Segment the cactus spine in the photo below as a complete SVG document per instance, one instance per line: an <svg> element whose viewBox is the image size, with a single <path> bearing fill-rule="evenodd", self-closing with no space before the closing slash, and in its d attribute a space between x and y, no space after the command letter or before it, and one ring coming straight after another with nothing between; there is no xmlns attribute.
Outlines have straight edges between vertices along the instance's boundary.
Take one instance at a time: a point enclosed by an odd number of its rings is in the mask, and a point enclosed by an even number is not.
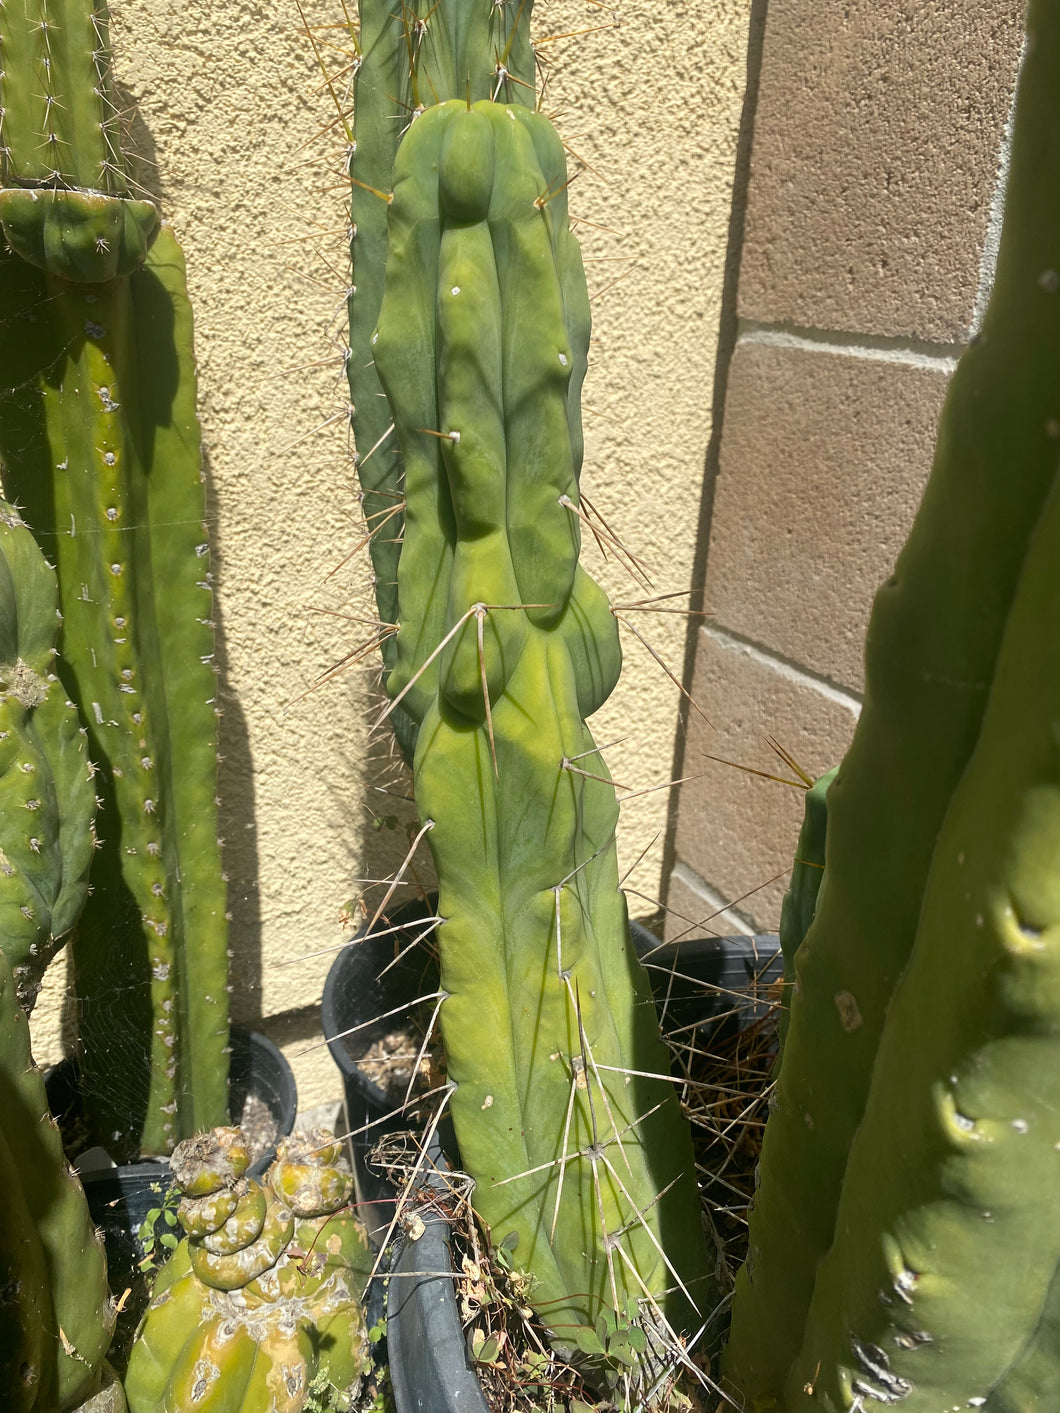
<svg viewBox="0 0 1060 1413"><path fill-rule="evenodd" d="M431 107L415 120L397 151L385 289L373 350L404 458L405 526L398 569L400 624L389 688L419 722L414 789L439 875L442 1024L461 1161L476 1180L474 1202L497 1240L516 1233L515 1262L537 1280L530 1298L560 1342L593 1345L592 1326L605 1308L623 1322L639 1313L650 1331L691 1330L712 1309L688 1131L665 1073L668 1069L648 988L632 954L615 858L616 795L585 724L618 679L620 656L616 625L601 590L578 565L577 476L581 458L579 395L589 333L588 303L578 248L567 226L563 148L545 117L513 104L455 101Z"/></svg>
<svg viewBox="0 0 1060 1413"><path fill-rule="evenodd" d="M1056 1068L1045 1038L1052 1022L1036 1010L1054 999L1045 868L1056 872L1055 761L1043 743L1044 721L1056 712L1055 681L1035 664L1029 635L1049 659L1048 555L1056 568L1055 495L1043 520L1043 507L1056 479L1060 240L1060 19L1055 6L1031 0L997 278L982 333L960 361L942 417L933 472L908 542L874 604L866 646L866 702L852 745L828 794L827 867L813 924L800 951L780 1079L765 1138L747 1262L737 1284L726 1370L753 1408L783 1406L845 1409L871 1398L913 1409L964 1406L965 1395L995 1409L1019 1406L988 1390L1033 1334L1055 1255L1048 1241L1025 1269L1027 1222L1048 1228L1052 1197L1037 1150L1045 1081L1027 1074L1026 1060ZM1027 1142L1025 1180L1017 1181L1012 1136L1025 1108L1036 1139ZM1041 950L1004 911L1007 904L1041 928ZM995 1269L988 1254L1003 1226L1012 1244ZM984 1288L970 1272L972 1251L992 1273ZM1028 1289L1016 1296L1009 1277L1027 1269ZM971 1310L973 1287L982 1301L983 1321ZM963 1374L952 1363L957 1349L968 1356Z"/></svg>
<svg viewBox="0 0 1060 1413"><path fill-rule="evenodd" d="M359 1296L373 1261L363 1226L344 1208L354 1185L340 1145L327 1130L311 1130L283 1140L263 1185L245 1177L249 1156L237 1129L219 1129L179 1145L173 1156L173 1173L184 1195L177 1215L188 1234L159 1274L130 1362L125 1386L131 1413L244 1413L268 1409L280 1413L300 1413L312 1394L327 1397L327 1408L348 1409L371 1362Z"/></svg>
<svg viewBox="0 0 1060 1413"><path fill-rule="evenodd" d="M0 945L13 969L22 1005L31 1011L46 966L75 923L85 901L94 842L95 795L84 729L53 669L59 625L56 576L14 508L0 500L0 820Z"/></svg>
<svg viewBox="0 0 1060 1413"><path fill-rule="evenodd" d="M0 13L0 105L5 109L2 216L12 253L0 259L0 304L6 329L0 359L0 439L4 484L57 568L63 624L59 673L88 730L101 799L93 887L73 948L86 1093L107 1143L119 1153L169 1151L179 1136L222 1120L227 1115L227 1026L225 893L217 839L215 682L190 316L180 251L168 230L159 234L139 266L157 221L125 194L111 99L104 5L6 0Z"/></svg>
<svg viewBox="0 0 1060 1413"><path fill-rule="evenodd" d="M99 1389L114 1322L102 1243L93 1226L81 1186L65 1160L58 1130L48 1111L42 1078L31 1060L27 1019L17 1000L12 969L0 949L0 1185L5 1215L0 1227L0 1380L5 1408L14 1413L61 1413L75 1407Z"/></svg>

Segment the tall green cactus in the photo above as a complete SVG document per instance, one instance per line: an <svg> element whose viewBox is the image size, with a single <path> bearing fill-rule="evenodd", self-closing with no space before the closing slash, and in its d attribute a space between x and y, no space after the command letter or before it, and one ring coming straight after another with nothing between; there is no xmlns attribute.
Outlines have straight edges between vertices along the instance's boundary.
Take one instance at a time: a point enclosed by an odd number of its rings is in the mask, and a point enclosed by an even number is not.
<svg viewBox="0 0 1060 1413"><path fill-rule="evenodd" d="M27 1011L32 1009L44 970L73 927L85 903L94 844L95 793L84 728L54 671L59 619L56 577L15 508L0 500L0 947L12 966L21 1002Z"/></svg>
<svg viewBox="0 0 1060 1413"><path fill-rule="evenodd" d="M1028 1142L1022 1184L1007 1129L996 1118L1010 1104L1013 1124L1049 1098L1022 1065L1055 1020L1033 1012L1036 1004L1055 1007L1043 889L1059 855L1050 813L1056 767L1042 736L1056 716L1055 682L1033 662L1033 635L1042 658L1052 660L1047 582L1057 563L1055 496L1043 521L1043 505L1056 481L1060 364L1060 16L1055 5L1031 0L996 281L982 331L959 363L943 412L933 473L907 543L874 605L866 639L866 704L849 751L829 792L826 869L815 918L796 960L797 980L774 1107L767 1125L747 1263L737 1283L726 1369L751 1407L851 1408L861 1397L921 1408L964 1406L965 1395L997 1409L1017 1407L989 1388L1033 1333L1054 1257L1045 1241L1022 1296L1007 1283L1025 1259L1028 1221L1049 1225L1045 1172ZM1041 956L1003 912L1008 902L1042 928ZM990 1258L1002 1226L1008 1230L1013 1252ZM979 1282L969 1263L977 1249L990 1279ZM976 1322L974 1301L998 1318ZM975 855L976 875L954 861ZM1032 1004L1024 987L1042 988ZM1038 1065L1056 1064L1038 1049Z"/></svg>
<svg viewBox="0 0 1060 1413"><path fill-rule="evenodd" d="M817 1272L800 1352L788 1376L787 1409L850 1409L855 1395L899 1397L907 1413L957 1407L1007 1407L1005 1387L1035 1336L1049 1287L1060 1266L1060 862L1060 653L1054 650L1060 615L1060 475L1055 482L1027 556L1006 629L981 734L939 833L911 959L894 993L877 1054L866 1107L846 1166L833 1243ZM1047 1347L1047 1365L1015 1401L1018 1408L1051 1407L1060 1389L1060 1345Z"/></svg>
<svg viewBox="0 0 1060 1413"><path fill-rule="evenodd" d="M689 1134L670 1083L649 989L632 952L615 858L616 794L584 721L610 693L621 667L617 628L603 593L578 564L579 393L590 330L581 255L567 225L565 153L548 120L523 106L458 100L430 108L416 119L397 152L385 292L372 347L404 459L405 527L398 568L400 625L389 689L420 724L414 770L416 799L438 870L443 1033L461 1161L476 1181L474 1203L498 1240L516 1234L514 1261L536 1279L531 1299L559 1342L594 1344L593 1325L606 1307L624 1321L633 1310L652 1333L694 1330L712 1310Z"/></svg>
<svg viewBox="0 0 1060 1413"><path fill-rule="evenodd" d="M93 885L73 949L85 1091L101 1133L116 1152L168 1152L179 1137L227 1117L227 1028L225 891L217 839L215 688L211 607L189 310L180 250L164 230L141 259L158 225L153 206L126 196L110 89L105 5L87 0L6 0L0 12L0 106L5 111L0 216L12 252L0 256L0 450L4 484L57 569L63 623L59 673L88 730L100 801Z"/></svg>
<svg viewBox="0 0 1060 1413"><path fill-rule="evenodd" d="M102 1243L91 1221L83 1190L63 1156L60 1134L48 1111L43 1082L31 1059L27 1019L17 1000L11 966L0 949L0 1197L5 1215L0 1225L0 1385L4 1408L13 1413L61 1413L75 1407L99 1389L114 1322Z"/></svg>
<svg viewBox="0 0 1060 1413"><path fill-rule="evenodd" d="M360 1297L374 1260L363 1225L345 1208L354 1184L339 1143L327 1130L311 1130L283 1140L263 1185L245 1176L250 1157L237 1129L219 1129L179 1145L172 1168L184 1196L177 1214L188 1235L159 1274L130 1361L125 1388L132 1413L299 1413L307 1407L350 1408L372 1360Z"/></svg>
<svg viewBox="0 0 1060 1413"><path fill-rule="evenodd" d="M403 531L404 473L401 448L393 434L390 408L382 394L370 343L382 302L387 243L387 195L392 187L395 156L405 128L424 107L460 97L469 102L490 98L532 107L535 94L534 61L528 34L534 0L498 5L489 0L407 0L360 0L353 142L350 147L352 280L349 301L350 350L347 364L357 462L381 623L396 624L398 612L397 568ZM406 709L398 705L390 719L407 758L412 759L417 725ZM385 674L395 665L396 643L387 637L382 645Z"/></svg>

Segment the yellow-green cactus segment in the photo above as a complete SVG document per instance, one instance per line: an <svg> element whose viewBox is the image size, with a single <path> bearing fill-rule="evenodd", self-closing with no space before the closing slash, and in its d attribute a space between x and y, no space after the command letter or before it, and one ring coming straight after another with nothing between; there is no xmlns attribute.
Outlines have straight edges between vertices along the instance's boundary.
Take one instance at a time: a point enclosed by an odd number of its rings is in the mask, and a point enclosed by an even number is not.
<svg viewBox="0 0 1060 1413"><path fill-rule="evenodd" d="M605 596L577 566L578 528L561 495L576 505L580 426L569 392L589 325L577 245L554 228L564 218L562 149L542 117L503 104L454 102L430 109L415 121L397 158L387 284L374 351L406 463L406 526L399 571L401 626L391 692L403 691L421 723L415 761L415 794L439 872L443 1028L461 1160L476 1180L474 1201L496 1241L516 1233L515 1263L537 1279L531 1298L559 1341L574 1342L605 1307L655 1300L675 1329L689 1331L711 1310L689 1138L671 1086L660 1078L668 1069L644 976L633 958L615 858L616 796L582 719L612 691L621 664L617 633Z"/></svg>
<svg viewBox="0 0 1060 1413"><path fill-rule="evenodd" d="M856 1401L899 1397L906 1413L982 1406L1033 1338L1060 1258L1060 797L1060 653L1050 650L1060 618L1060 481L1058 477L1032 542L1008 620L980 736L939 834L912 956L888 1010L864 1116L847 1162L833 1245L818 1270L801 1350L787 1381L788 1410L848 1410ZM1060 1364L1060 1349L1051 1353L1053 1382Z"/></svg>
<svg viewBox="0 0 1060 1413"><path fill-rule="evenodd" d="M86 1092L100 1131L118 1151L169 1152L178 1138L227 1116L227 905L217 835L214 643L189 308L179 247L168 230L156 242L144 267L125 279L99 286L68 286L8 256L0 265L7 292L7 326L17 334L0 351L4 404L0 427L4 483L57 568L63 619L60 674L88 729L101 803L92 890L73 948Z"/></svg>
<svg viewBox="0 0 1060 1413"><path fill-rule="evenodd" d="M13 967L21 1004L31 1011L45 968L76 921L85 901L94 842L95 795L84 729L55 672L55 643L59 629L57 578L19 515L8 503L0 500L0 867L0 945Z"/></svg>
<svg viewBox="0 0 1060 1413"><path fill-rule="evenodd" d="M63 1413L97 1390L115 1319L108 1290L103 1245L91 1220L83 1190L63 1155L61 1138L47 1106L42 1077L32 1062L26 1016L17 1002L12 970L0 949L0 1183L5 1213L0 1241L0 1366L3 1396L12 1396L12 1408Z"/></svg>
<svg viewBox="0 0 1060 1413"><path fill-rule="evenodd" d="M335 1411L350 1408L371 1361L361 1297L373 1259L363 1227L352 1215L335 1210L337 1192L351 1188L353 1178L331 1131L313 1130L282 1141L279 1156L264 1179L269 1211L260 1237L248 1232L244 1246L217 1259L207 1249L211 1238L197 1234L183 1240L159 1277L130 1359L126 1388L131 1413L258 1413L261 1409L302 1413L314 1387L326 1382ZM224 1171L217 1159L227 1145L224 1130L181 1144L175 1156L177 1182L186 1189L214 1189L192 1201L202 1204L224 1191L262 1193L262 1187ZM295 1221L277 1193L290 1187L297 1196L296 1205L313 1215Z"/></svg>
<svg viewBox="0 0 1060 1413"><path fill-rule="evenodd" d="M0 7L0 229L16 254L54 275L70 281L103 282L128 273L141 264L159 229L159 215L153 203L131 197L120 149L119 115L111 79L106 6L103 0L5 0Z"/></svg>
<svg viewBox="0 0 1060 1413"><path fill-rule="evenodd" d="M814 921L797 959L798 982L750 1220L750 1260L738 1278L727 1359L729 1374L748 1398L780 1392L800 1345L816 1267L833 1240L838 1199L852 1139L862 1116L887 1007L912 948L929 867L942 819L977 739L1001 636L1026 547L1057 466L1060 402L1060 9L1034 0L1028 15L1029 43L1020 82L1002 236L995 285L981 335L962 358L947 395L932 474L906 546L875 601L867 633L865 704L850 749L828 794L827 869Z"/></svg>
<svg viewBox="0 0 1060 1413"><path fill-rule="evenodd" d="M370 341L381 309L388 242L386 197L393 187L395 158L404 130L422 108L457 98L469 101L499 97L518 106L534 106L535 66L529 40L532 0L498 5L492 0L405 0L398 6L387 0L361 0L359 7L358 57L354 88L354 134L350 151L352 280L349 300L350 346L348 369L355 447L367 526L373 533L371 552L380 618L386 624L397 623L397 568L401 545L404 474L400 447L391 427L391 412L381 392ZM391 716L399 739L411 760L416 726L402 705ZM382 644L385 671L393 667L395 648L389 639Z"/></svg>

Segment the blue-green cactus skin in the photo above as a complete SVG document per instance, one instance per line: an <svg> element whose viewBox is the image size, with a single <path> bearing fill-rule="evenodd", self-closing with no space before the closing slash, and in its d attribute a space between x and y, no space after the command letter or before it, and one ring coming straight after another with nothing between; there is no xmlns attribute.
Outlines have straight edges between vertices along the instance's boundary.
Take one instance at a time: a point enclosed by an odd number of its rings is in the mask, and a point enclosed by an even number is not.
<svg viewBox="0 0 1060 1413"><path fill-rule="evenodd" d="M514 104L453 102L432 107L415 120L396 157L385 294L372 347L404 457L406 511L399 568L399 631L389 689L420 723L414 770L416 800L438 870L443 1031L461 1161L476 1180L474 1203L497 1241L516 1234L514 1261L536 1279L530 1298L561 1343L588 1339L603 1308L626 1320L630 1301L648 1325L689 1332L712 1307L688 1131L671 1086L649 989L632 953L615 857L616 794L584 720L612 691L621 663L617 629L603 593L578 565L579 395L590 321L580 255L567 225L564 152L547 119Z"/></svg>

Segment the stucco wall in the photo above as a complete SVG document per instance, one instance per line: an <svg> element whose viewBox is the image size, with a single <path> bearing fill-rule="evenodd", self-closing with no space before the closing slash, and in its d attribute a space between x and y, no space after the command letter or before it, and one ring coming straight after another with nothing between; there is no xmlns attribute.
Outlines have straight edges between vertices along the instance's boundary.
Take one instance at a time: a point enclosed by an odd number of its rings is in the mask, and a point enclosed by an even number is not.
<svg viewBox="0 0 1060 1413"><path fill-rule="evenodd" d="M325 1051L302 1054L319 1036L316 1002L333 948L350 932L344 904L360 895L359 878L380 878L404 849L404 835L372 826L374 812L409 815L408 807L370 788L391 781L383 746L370 743L374 668L355 666L316 692L313 681L366 634L345 615L372 614L364 556L336 569L358 538L357 504L346 440L342 348L346 270L342 143L295 5L113 0L116 74L134 110L142 180L155 191L185 250L194 310L224 675L221 779L226 859L233 894L233 1014L263 1024L295 1059L303 1104L322 1102L338 1092ZM591 165L571 191L582 230L596 322L586 400L586 488L610 524L653 567L657 593L688 588L692 573L737 133L743 99L748 0L664 7L638 0L612 12L595 4L538 2L535 29L555 63L547 103L572 150ZM596 723L617 780L638 791L669 780L679 695L635 638L630 638L624 682ZM659 896L668 795L665 788L632 800L623 817L621 851L643 916ZM639 614L634 621L679 676L686 628L679 614ZM645 595L590 547L588 564L620 603ZM310 23L335 26L343 8L329 0L308 0ZM341 33L319 30L331 60L340 61ZM55 1040L40 1026L41 1059Z"/></svg>

